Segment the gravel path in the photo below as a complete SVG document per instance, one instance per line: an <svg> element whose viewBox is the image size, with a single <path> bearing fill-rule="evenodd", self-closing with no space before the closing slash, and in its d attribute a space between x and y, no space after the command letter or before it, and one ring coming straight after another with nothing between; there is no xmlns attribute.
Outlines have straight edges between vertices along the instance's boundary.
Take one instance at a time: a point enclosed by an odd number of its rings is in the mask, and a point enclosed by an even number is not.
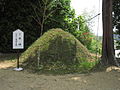
<svg viewBox="0 0 120 90"><path fill-rule="evenodd" d="M0 69L0 90L120 90L120 72L118 71L101 72L97 72L88 74L75 74L57 75L40 75L29 73L25 71L19 72L14 71L11 69Z"/></svg>

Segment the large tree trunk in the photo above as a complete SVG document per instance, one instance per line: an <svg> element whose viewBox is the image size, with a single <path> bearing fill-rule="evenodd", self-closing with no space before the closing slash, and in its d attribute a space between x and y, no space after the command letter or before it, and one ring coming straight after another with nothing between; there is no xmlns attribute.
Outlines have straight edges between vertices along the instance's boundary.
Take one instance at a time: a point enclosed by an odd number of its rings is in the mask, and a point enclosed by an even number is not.
<svg viewBox="0 0 120 90"><path fill-rule="evenodd" d="M110 64L108 65L115 65L116 64L115 61L114 46L113 34L112 25L112 0L103 0L103 9L102 7L103 11L102 10L103 14L102 12L103 18L103 36L102 51L102 64L106 65Z"/></svg>

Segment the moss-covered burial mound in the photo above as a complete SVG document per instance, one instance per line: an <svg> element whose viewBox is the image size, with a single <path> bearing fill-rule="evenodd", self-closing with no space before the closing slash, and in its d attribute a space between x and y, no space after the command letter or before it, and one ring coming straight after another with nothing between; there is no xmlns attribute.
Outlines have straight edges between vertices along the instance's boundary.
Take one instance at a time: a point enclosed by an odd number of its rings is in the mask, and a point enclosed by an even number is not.
<svg viewBox="0 0 120 90"><path fill-rule="evenodd" d="M72 35L71 34L60 29L51 29L42 36L29 47L21 56L21 58L23 61L24 62L23 65L28 68L31 69L45 68L50 70L51 69L67 69L75 67L79 67L81 63L86 62L88 62L91 58L91 57L87 49ZM38 66L39 64L39 68Z"/></svg>

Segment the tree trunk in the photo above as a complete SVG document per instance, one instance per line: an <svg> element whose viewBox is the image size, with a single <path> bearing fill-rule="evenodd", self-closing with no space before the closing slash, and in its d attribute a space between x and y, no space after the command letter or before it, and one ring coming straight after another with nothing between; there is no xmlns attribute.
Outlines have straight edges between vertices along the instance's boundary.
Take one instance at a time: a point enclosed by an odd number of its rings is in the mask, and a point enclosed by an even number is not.
<svg viewBox="0 0 120 90"><path fill-rule="evenodd" d="M41 25L41 29L40 27L41 31L40 36L44 35L43 34L43 22Z"/></svg>
<svg viewBox="0 0 120 90"><path fill-rule="evenodd" d="M102 9L103 9L102 13L103 17L103 36L102 51L102 64L106 65L110 64L108 65L115 65L115 60L114 45L113 35L112 24L112 0L103 0L103 5Z"/></svg>

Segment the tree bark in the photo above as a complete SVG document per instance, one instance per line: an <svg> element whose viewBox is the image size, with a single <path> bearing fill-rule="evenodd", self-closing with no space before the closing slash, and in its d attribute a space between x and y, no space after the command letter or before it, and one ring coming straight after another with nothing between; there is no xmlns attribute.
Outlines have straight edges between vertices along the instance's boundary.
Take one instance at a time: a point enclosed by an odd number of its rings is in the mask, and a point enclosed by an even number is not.
<svg viewBox="0 0 120 90"><path fill-rule="evenodd" d="M115 65L116 64L115 61L114 44L113 36L112 21L112 0L103 0L102 6L103 4L102 9L102 13L103 17L102 15L103 19L102 17L103 21L103 36L102 51L102 64L106 65L110 64L108 65Z"/></svg>

